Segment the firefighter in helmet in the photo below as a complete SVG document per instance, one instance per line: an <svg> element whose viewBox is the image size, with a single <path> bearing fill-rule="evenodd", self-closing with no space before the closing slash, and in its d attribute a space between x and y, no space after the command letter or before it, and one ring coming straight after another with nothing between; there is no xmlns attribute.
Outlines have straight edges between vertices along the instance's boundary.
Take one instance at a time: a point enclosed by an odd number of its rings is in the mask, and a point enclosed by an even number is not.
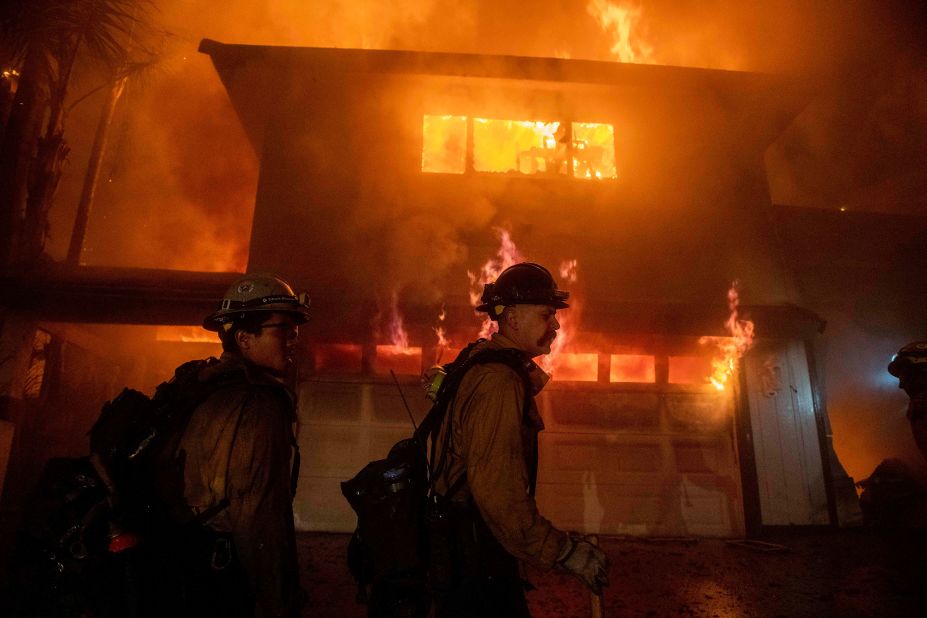
<svg viewBox="0 0 927 618"><path fill-rule="evenodd" d="M197 379L216 382L217 387L193 412L185 428L162 454L161 490L178 524L195 523L208 532L205 556L194 557L205 565L178 583L181 600L177 612L192 616L298 617L301 602L292 505L298 462L293 427L295 420L295 396L286 380L294 357L299 325L308 320L308 296L296 294L286 282L274 275L244 275L229 288L217 310L204 319L203 328L218 333L223 349L221 357L203 362ZM166 566L174 572L182 570L171 559L191 562L191 557L168 556Z"/></svg>
<svg viewBox="0 0 927 618"><path fill-rule="evenodd" d="M558 566L575 575L597 594L607 582L607 561L604 552L588 542L557 529L539 513L533 496L537 469L537 433L544 427L533 399L550 378L531 359L549 353L560 326L556 316L558 310L567 308L568 292L559 290L549 271L535 263L519 263L503 271L494 283L486 284L478 310L487 313L500 327L490 340L480 340L461 353L473 357L487 351L506 352L516 358L517 364L494 362L474 365L463 374L436 438L435 491L448 502L455 532L454 575L449 592L437 600L437 616L529 616L519 562L546 570Z"/></svg>
<svg viewBox="0 0 927 618"><path fill-rule="evenodd" d="M901 348L888 365L888 372L899 379L899 388L903 389L909 396L909 404L907 414L916 443L923 456L927 459L927 341L917 341L908 344Z"/></svg>

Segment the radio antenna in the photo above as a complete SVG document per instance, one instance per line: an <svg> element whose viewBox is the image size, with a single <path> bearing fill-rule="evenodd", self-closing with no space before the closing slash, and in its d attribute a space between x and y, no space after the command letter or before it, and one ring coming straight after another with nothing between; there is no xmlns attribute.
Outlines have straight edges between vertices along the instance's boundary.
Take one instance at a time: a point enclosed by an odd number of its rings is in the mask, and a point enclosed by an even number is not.
<svg viewBox="0 0 927 618"><path fill-rule="evenodd" d="M390 373L393 379L409 417L415 431L417 431L417 426L410 408L405 398L402 390L394 371L390 368Z"/></svg>

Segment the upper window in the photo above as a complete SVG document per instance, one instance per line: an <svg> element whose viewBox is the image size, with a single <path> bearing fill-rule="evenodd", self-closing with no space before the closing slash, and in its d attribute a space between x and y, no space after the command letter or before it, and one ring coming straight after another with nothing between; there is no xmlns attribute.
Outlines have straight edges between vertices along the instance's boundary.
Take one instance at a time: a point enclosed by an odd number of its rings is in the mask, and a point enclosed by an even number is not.
<svg viewBox="0 0 927 618"><path fill-rule="evenodd" d="M467 118L463 116L446 116L424 115L423 127L422 171L437 173L463 173L465 169L467 146L466 142L467 130Z"/></svg>
<svg viewBox="0 0 927 618"><path fill-rule="evenodd" d="M468 169L468 158L474 172L569 177L589 179L612 179L617 178L614 147L614 130L611 124L577 122L567 123L556 121L534 121L425 115L423 123L422 172L464 174Z"/></svg>

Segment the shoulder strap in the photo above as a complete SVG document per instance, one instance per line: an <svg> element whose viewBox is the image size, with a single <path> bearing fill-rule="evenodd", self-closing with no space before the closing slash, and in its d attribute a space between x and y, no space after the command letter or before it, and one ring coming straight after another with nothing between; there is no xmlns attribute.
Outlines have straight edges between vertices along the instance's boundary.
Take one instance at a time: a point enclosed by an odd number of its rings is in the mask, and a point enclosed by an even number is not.
<svg viewBox="0 0 927 618"><path fill-rule="evenodd" d="M502 363L513 369L523 381L525 388L523 415L526 414L531 404L532 392L527 363L524 357L519 351L512 349L494 349L486 350L470 355L470 351L478 342L466 347L454 362L446 366L450 370L439 390L437 400L414 434L415 438L423 447L431 437L431 453L429 459L429 477L430 493L433 493L434 481L444 470L447 458L452 428L449 426L445 436L445 442L439 462L435 462L437 437L446 416L447 410L453 400L466 373L474 366L492 363ZM449 488L445 498L452 496L465 483L466 475L462 474ZM530 490L533 495L536 476L536 464L529 470L530 482Z"/></svg>

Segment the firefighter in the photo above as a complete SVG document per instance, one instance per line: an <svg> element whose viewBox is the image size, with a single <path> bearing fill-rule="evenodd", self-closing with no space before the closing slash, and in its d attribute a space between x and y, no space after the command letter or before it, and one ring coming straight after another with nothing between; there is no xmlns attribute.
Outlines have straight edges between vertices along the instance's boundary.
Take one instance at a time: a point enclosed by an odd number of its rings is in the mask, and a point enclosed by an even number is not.
<svg viewBox="0 0 927 618"><path fill-rule="evenodd" d="M209 533L204 540L186 541L180 551L198 551L197 545L206 549L198 555L168 554L165 558L168 577L181 578L181 613L198 617L213 616L298 617L301 600L292 505L298 461L294 434L295 398L287 379L294 357L299 325L308 320L308 296L295 294L286 282L272 275L246 275L229 287L218 309L204 320L203 328L217 332L223 347L221 358L200 369L199 380L219 380L222 385L194 410L187 425L162 456L161 491L179 525L195 522Z"/></svg>
<svg viewBox="0 0 927 618"><path fill-rule="evenodd" d="M435 460L444 461L436 468L435 491L447 500L454 532L454 579L448 592L437 600L437 616L494 616L517 617L529 616L519 562L546 570L558 566L579 577L597 595L607 583L607 559L598 547L560 531L539 513L533 496L537 467L537 433L544 427L533 399L550 378L531 359L549 353L560 326L555 313L567 307L568 292L559 290L549 271L535 263L519 263L503 271L495 282L486 285L477 310L488 314L500 327L490 340L478 341L469 351L470 356L488 350L512 350L526 370L522 373L503 363L476 364L464 375L437 436Z"/></svg>
<svg viewBox="0 0 927 618"><path fill-rule="evenodd" d="M907 414L915 441L922 455L927 459L927 341L917 341L908 344L901 348L888 365L888 372L899 379L899 388L903 389L909 396L909 404Z"/></svg>

